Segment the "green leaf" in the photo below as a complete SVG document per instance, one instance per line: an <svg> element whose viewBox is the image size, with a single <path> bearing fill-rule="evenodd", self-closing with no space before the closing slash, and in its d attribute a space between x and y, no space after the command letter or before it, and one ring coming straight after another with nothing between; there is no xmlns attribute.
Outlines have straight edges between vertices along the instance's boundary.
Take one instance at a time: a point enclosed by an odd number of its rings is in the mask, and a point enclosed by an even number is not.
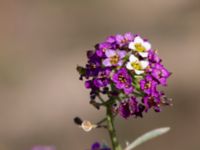
<svg viewBox="0 0 200 150"><path fill-rule="evenodd" d="M76 70L77 70L80 75L85 75L86 69L85 68L81 66L77 66Z"/></svg>
<svg viewBox="0 0 200 150"><path fill-rule="evenodd" d="M143 143L156 137L166 133L170 130L170 127L166 127L162 128L159 128L148 132L144 134L128 145L125 149L126 150L131 150L138 146L139 145L141 145Z"/></svg>

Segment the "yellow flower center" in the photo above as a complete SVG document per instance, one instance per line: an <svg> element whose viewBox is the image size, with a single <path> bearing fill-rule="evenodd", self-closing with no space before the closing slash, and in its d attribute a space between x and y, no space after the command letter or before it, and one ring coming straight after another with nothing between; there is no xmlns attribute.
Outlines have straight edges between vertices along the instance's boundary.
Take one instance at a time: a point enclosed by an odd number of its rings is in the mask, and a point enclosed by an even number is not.
<svg viewBox="0 0 200 150"><path fill-rule="evenodd" d="M134 61L136 62L132 62L131 65L135 70L142 70L142 67L139 61Z"/></svg>
<svg viewBox="0 0 200 150"><path fill-rule="evenodd" d="M141 43L137 43L136 42L135 47L138 52L145 52L146 50L146 49Z"/></svg>
<svg viewBox="0 0 200 150"><path fill-rule="evenodd" d="M115 55L110 58L110 62L112 65L116 65L119 61L119 56L117 55Z"/></svg>
<svg viewBox="0 0 200 150"><path fill-rule="evenodd" d="M123 75L119 75L119 77L118 78L121 83L126 83L126 79Z"/></svg>
<svg viewBox="0 0 200 150"><path fill-rule="evenodd" d="M147 82L145 85L145 89L149 89L151 86L150 82Z"/></svg>

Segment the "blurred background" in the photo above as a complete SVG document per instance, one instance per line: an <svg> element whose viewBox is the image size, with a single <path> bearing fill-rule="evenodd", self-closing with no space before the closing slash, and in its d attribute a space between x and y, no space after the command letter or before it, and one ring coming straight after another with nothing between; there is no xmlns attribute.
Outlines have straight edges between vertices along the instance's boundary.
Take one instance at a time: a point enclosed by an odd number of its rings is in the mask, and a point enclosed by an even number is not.
<svg viewBox="0 0 200 150"><path fill-rule="evenodd" d="M168 126L172 128L171 132L163 136L153 140L137 148L137 150L189 150L200 149L200 116L200 79L200 0L174 0L172 1L162 0L66 0L0 0L0 150L28 150L34 145L55 145L58 150L83 150L89 148L91 143L95 141L109 141L107 132L101 129L86 133L73 124L73 119L76 115L95 122L101 119L104 114L104 110L96 111L93 107L89 105L89 92L84 87L84 83L79 81L79 76L76 70L77 64L86 64L86 50L93 48L94 44L104 40L106 36L113 34L129 32L139 33L144 37L149 39L155 49L159 49L159 55L164 61L165 66L173 73L168 83L168 87L164 89L168 96L173 98L174 107L165 107L161 113L150 112L142 119L130 119L126 121L117 117L116 124L120 141L124 145L125 141L130 141L134 139L145 132L159 127Z"/></svg>

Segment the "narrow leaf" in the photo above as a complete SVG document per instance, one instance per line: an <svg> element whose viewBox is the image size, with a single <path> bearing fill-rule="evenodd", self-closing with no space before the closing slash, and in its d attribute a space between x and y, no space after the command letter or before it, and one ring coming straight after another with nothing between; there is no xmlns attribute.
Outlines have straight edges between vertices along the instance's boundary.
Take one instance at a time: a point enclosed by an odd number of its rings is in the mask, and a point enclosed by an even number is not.
<svg viewBox="0 0 200 150"><path fill-rule="evenodd" d="M128 145L125 149L126 150L131 150L138 146L139 145L147 141L163 134L167 133L170 129L170 127L165 127L163 128L159 128L148 132L144 134Z"/></svg>

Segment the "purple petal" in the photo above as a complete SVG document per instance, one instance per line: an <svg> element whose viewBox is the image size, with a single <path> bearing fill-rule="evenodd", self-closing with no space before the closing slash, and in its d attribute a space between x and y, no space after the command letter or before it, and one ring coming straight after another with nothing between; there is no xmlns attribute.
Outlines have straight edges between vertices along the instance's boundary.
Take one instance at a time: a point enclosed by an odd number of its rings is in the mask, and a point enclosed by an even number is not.
<svg viewBox="0 0 200 150"><path fill-rule="evenodd" d="M109 67L107 66L112 66L112 65L109 58L108 58L104 60L103 61L103 65Z"/></svg>
<svg viewBox="0 0 200 150"><path fill-rule="evenodd" d="M105 53L107 57L111 57L116 55L116 51L114 50L108 49L108 51L107 49Z"/></svg>
<svg viewBox="0 0 200 150"><path fill-rule="evenodd" d="M119 45L124 39L124 37L122 35L118 34L116 36L116 40Z"/></svg>
<svg viewBox="0 0 200 150"><path fill-rule="evenodd" d="M129 105L126 101L125 103L121 103L119 109L119 113L122 117L127 118L131 115L130 108L129 110Z"/></svg>
<svg viewBox="0 0 200 150"><path fill-rule="evenodd" d="M96 50L96 55L100 57L102 57L104 53L101 48L100 50Z"/></svg>
<svg viewBox="0 0 200 150"><path fill-rule="evenodd" d="M127 88L124 88L124 92L127 94L131 94L133 91L133 87L131 86Z"/></svg>
<svg viewBox="0 0 200 150"><path fill-rule="evenodd" d="M118 66L122 66L123 65L123 61L121 59L117 64Z"/></svg>
<svg viewBox="0 0 200 150"><path fill-rule="evenodd" d="M137 104L138 103L135 97L131 97L129 100L129 106L131 110L132 115L133 114L138 111Z"/></svg>
<svg viewBox="0 0 200 150"><path fill-rule="evenodd" d="M112 78L112 79L116 84L118 81L118 75L119 74L115 73Z"/></svg>
<svg viewBox="0 0 200 150"><path fill-rule="evenodd" d="M143 91L145 88L146 81L144 79L140 81L140 87Z"/></svg>
<svg viewBox="0 0 200 150"><path fill-rule="evenodd" d="M118 81L116 85L116 88L121 89L122 89L126 86Z"/></svg>
<svg viewBox="0 0 200 150"><path fill-rule="evenodd" d="M132 41L133 39L134 38L132 33L129 32L124 34L124 38L129 41Z"/></svg>
<svg viewBox="0 0 200 150"><path fill-rule="evenodd" d="M87 81L85 81L85 86L87 89L91 88L91 81L89 80Z"/></svg>
<svg viewBox="0 0 200 150"><path fill-rule="evenodd" d="M124 58L126 55L127 53L128 52L119 50L115 52L119 55L120 59Z"/></svg>
<svg viewBox="0 0 200 150"><path fill-rule="evenodd" d="M149 61L153 62L154 63L160 63L161 61L161 60L155 52L156 51L150 50L148 54L148 57Z"/></svg>
<svg viewBox="0 0 200 150"><path fill-rule="evenodd" d="M114 43L116 41L115 36L109 36L106 40L106 42L110 43Z"/></svg>
<svg viewBox="0 0 200 150"><path fill-rule="evenodd" d="M162 75L165 77L169 77L170 76L170 72L165 68L163 67L162 71Z"/></svg>
<svg viewBox="0 0 200 150"><path fill-rule="evenodd" d="M98 46L98 49L107 49L111 48L111 44L107 42L103 42L102 44L101 42Z"/></svg>
<svg viewBox="0 0 200 150"><path fill-rule="evenodd" d="M110 75L111 71L111 69L110 68L106 68L104 71L105 75L108 76Z"/></svg>
<svg viewBox="0 0 200 150"><path fill-rule="evenodd" d="M101 146L100 143L96 142L92 145L91 150L99 150Z"/></svg>
<svg viewBox="0 0 200 150"><path fill-rule="evenodd" d="M103 83L101 79L95 79L94 81L94 85L97 87L103 87Z"/></svg>
<svg viewBox="0 0 200 150"><path fill-rule="evenodd" d="M165 78L160 78L159 80L161 85L167 86L165 85L167 85L166 81L167 83L167 79Z"/></svg>

